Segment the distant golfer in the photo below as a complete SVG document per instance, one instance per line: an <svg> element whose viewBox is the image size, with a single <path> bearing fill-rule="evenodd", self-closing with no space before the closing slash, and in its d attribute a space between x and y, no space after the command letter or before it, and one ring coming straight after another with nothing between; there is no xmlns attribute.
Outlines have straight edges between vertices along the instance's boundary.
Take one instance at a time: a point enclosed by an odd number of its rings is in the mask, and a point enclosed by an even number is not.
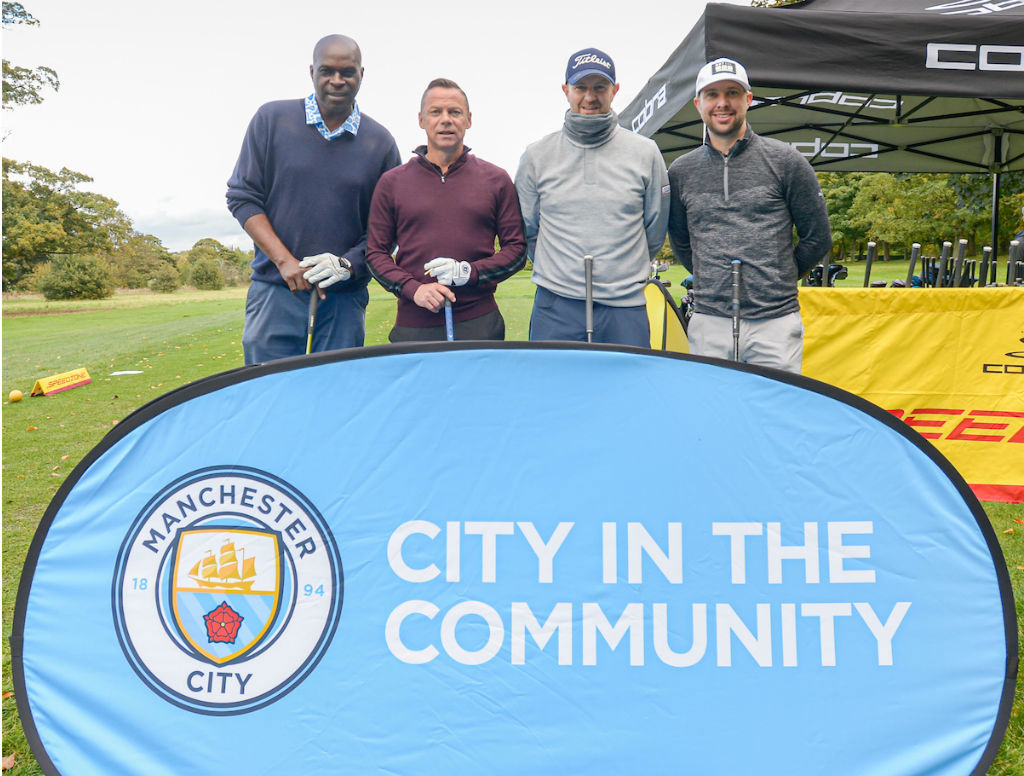
<svg viewBox="0 0 1024 776"><path fill-rule="evenodd" d="M310 70L314 91L307 98L272 102L263 105L251 120L227 192L228 207L256 245L251 285L248 293L242 342L247 365L305 353L310 290L317 285L322 300L318 308L312 348L315 352L363 345L369 276L365 268L366 227L373 190L382 173L400 164L401 158L391 133L361 111L356 102L364 71L359 46L351 38L333 34L316 43Z"/></svg>
<svg viewBox="0 0 1024 776"><path fill-rule="evenodd" d="M530 340L586 341L585 280L584 255L593 255L593 341L650 347L650 337L643 288L650 271L650 262L663 247L666 230L669 186L665 164L655 142L620 127L611 103L619 89L610 55L590 47L570 55L562 88L569 105L562 129L529 145L522 157L515 177L537 289L530 324Z"/></svg>
<svg viewBox="0 0 1024 776"><path fill-rule="evenodd" d="M504 321L494 297L496 285L525 266L526 248L517 196L508 172L471 154L463 139L472 122L467 95L453 80L437 79L430 82L421 99L418 124L426 132L426 144L417 148L413 159L383 175L373 196L368 229L367 258L373 277L398 298L396 323L388 336L391 342L446 340L443 312L446 300L452 303L455 339L503 340L505 332Z"/></svg>
<svg viewBox="0 0 1024 776"><path fill-rule="evenodd" d="M803 330L797 295L797 280L830 253L831 231L824 199L811 165L787 143L755 135L745 118L753 97L745 68L734 60L722 58L704 65L697 75L695 104L706 126L706 144L675 160L669 169L672 192L668 235L674 254L694 275L694 312L687 329L690 353L732 359L734 348L731 310L732 260L742 260L742 277L740 301L739 360L799 372L802 365ZM794 225L800 239L794 247L792 233Z"/></svg>

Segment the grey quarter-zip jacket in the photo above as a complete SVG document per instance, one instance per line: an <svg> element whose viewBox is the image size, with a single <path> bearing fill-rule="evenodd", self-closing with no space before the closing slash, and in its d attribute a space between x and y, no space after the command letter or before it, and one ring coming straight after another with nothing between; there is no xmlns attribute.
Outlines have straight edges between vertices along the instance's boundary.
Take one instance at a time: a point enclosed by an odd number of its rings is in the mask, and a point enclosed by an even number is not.
<svg viewBox="0 0 1024 776"><path fill-rule="evenodd" d="M563 128L530 145L522 156L515 181L523 216L528 250L533 263L533 282L564 298L583 299L585 295L583 255L593 255L593 298L598 303L618 307L644 305L643 286L650 274L650 261L664 245L668 212L668 176L661 153L653 141L618 126L615 112L590 116L567 112Z"/></svg>
<svg viewBox="0 0 1024 776"><path fill-rule="evenodd" d="M735 259L742 261L741 316L748 319L770 319L798 311L797 280L827 255L833 243L826 205L813 169L804 157L786 143L757 135L750 127L725 156L708 143L676 159L669 168L671 195L668 235L674 255L694 276L694 302L695 312L731 318L732 275L731 262ZM799 239L794 246L794 225Z"/></svg>

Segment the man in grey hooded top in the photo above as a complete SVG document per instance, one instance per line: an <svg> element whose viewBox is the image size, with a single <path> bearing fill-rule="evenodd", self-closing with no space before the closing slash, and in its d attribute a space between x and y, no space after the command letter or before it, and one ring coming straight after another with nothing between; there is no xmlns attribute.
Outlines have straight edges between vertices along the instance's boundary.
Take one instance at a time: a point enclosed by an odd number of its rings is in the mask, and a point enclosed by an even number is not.
<svg viewBox="0 0 1024 776"><path fill-rule="evenodd" d="M594 341L649 347L649 328L642 289L650 271L650 262L663 246L667 227L669 197L667 170L655 142L618 126L618 117L610 105L619 88L610 56L590 47L570 56L562 89L569 103L563 128L530 145L523 154L515 180L526 231L528 252L533 263L533 280L537 288L530 326L530 340L586 341L584 254L593 256Z"/></svg>

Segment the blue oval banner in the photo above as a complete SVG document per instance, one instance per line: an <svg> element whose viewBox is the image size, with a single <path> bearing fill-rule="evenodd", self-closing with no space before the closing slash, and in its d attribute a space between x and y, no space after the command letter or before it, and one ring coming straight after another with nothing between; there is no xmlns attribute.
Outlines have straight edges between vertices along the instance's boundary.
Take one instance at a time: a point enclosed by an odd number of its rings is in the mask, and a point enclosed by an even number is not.
<svg viewBox="0 0 1024 776"><path fill-rule="evenodd" d="M994 757L1008 722L1017 665L1015 608L1001 552L983 510L960 476L930 444L891 415L845 392L799 376L707 359L601 346L458 343L342 351L235 370L170 393L121 422L75 469L43 517L22 579L11 644L21 721L47 774L130 773L474 774L535 772L757 774L983 774Z"/></svg>

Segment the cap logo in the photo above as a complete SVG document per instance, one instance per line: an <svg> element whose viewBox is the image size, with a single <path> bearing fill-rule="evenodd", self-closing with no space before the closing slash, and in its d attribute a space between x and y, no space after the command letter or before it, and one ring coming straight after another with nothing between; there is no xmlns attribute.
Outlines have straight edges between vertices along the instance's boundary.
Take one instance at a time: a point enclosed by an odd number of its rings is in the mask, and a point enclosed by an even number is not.
<svg viewBox="0 0 1024 776"><path fill-rule="evenodd" d="M583 55L577 56L574 61L573 70L577 69L581 66L587 64L597 64L609 70L612 66L610 62L595 55L589 53Z"/></svg>
<svg viewBox="0 0 1024 776"><path fill-rule="evenodd" d="M734 64L730 62L717 62L712 64L712 73L717 74L725 72L733 74L737 72Z"/></svg>

